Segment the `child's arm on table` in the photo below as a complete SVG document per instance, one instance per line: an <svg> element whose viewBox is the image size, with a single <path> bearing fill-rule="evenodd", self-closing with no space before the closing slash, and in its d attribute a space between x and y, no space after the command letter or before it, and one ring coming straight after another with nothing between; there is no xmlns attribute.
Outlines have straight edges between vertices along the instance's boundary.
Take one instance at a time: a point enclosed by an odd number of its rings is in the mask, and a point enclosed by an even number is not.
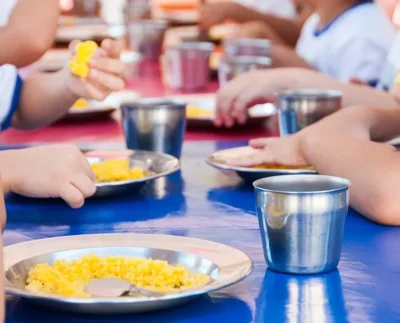
<svg viewBox="0 0 400 323"><path fill-rule="evenodd" d="M255 71L241 75L222 87L217 94L217 107L215 121L217 125L232 126L235 122L244 123L247 118L247 109L255 105L275 101L277 93L290 89L314 88L338 90L343 93L343 106L347 106L359 104L387 108L393 108L400 107L398 100L390 93L377 90L371 87L348 84L343 83L315 71L298 68L279 68L261 71Z"/></svg>
<svg viewBox="0 0 400 323"><path fill-rule="evenodd" d="M239 23L244 23L252 21L261 21L267 24L271 28L289 45L294 47L296 44L300 34L303 25L306 20L304 16L298 19L285 19L272 14L264 14L249 8L233 2L217 2L215 3L209 3L204 5L200 8L199 19L199 25L202 30L207 30L215 25L223 23L227 20L233 20Z"/></svg>
<svg viewBox="0 0 400 323"><path fill-rule="evenodd" d="M357 106L346 109L326 118L296 134L288 137L259 139L251 141L250 145L261 150L251 156L229 161L231 164L246 166L256 165L262 163L274 163L296 165L312 165L321 174L339 176L349 179L352 183L350 194L351 205L366 217L376 222L387 225L400 225L400 201L397 194L400 189L400 154L390 145L369 141L371 140L387 140L399 134L400 122L400 114L398 109L380 109Z"/></svg>

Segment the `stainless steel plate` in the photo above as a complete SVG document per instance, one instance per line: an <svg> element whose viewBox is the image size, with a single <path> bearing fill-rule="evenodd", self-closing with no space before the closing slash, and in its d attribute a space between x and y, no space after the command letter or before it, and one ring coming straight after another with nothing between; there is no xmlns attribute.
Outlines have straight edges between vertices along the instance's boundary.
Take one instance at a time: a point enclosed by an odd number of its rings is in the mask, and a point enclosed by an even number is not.
<svg viewBox="0 0 400 323"><path fill-rule="evenodd" d="M240 177L247 181L254 181L263 178L273 176L293 174L316 174L316 171L312 169L272 169L262 169L242 167L238 167L227 165L223 160L218 157L219 154L230 151L228 150L224 151L220 151L210 156L205 161L210 165L222 171L229 173L235 173Z"/></svg>
<svg viewBox="0 0 400 323"><path fill-rule="evenodd" d="M252 269L252 260L241 251L228 246L210 241L176 236L145 234L102 234L100 235L82 235L36 240L9 246L4 249L4 257L6 280L6 293L17 296L40 305L66 311L103 314L113 314L150 311L166 308L181 304L201 295L235 284L251 273ZM82 298L73 298L41 293L32 292L25 289L25 282L29 269L39 263L51 263L58 259L74 260L90 253L94 253L103 256L130 256L165 260L174 265L180 263L191 271L210 275L213 279L210 283L202 287L159 297Z"/></svg>
<svg viewBox="0 0 400 323"><path fill-rule="evenodd" d="M100 197L116 195L131 192L138 191L149 181L174 173L180 169L180 163L178 159L172 156L165 154L147 151L115 150L109 151L94 151L86 152L87 158L90 164L98 163L106 159L117 158L128 158L132 166L138 166L150 171L152 175L137 180L133 180L113 182L96 183L96 189L95 197Z"/></svg>

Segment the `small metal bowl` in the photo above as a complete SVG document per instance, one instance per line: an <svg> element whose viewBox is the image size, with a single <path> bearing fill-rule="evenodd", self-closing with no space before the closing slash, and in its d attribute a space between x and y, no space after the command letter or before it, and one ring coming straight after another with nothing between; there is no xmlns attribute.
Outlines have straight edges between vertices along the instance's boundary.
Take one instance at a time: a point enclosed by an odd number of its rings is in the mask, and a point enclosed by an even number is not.
<svg viewBox="0 0 400 323"><path fill-rule="evenodd" d="M244 56L255 56L268 57L270 53L271 48L271 44L269 40L264 39L248 38L243 38L240 39L225 40L223 44L224 50L225 55L229 57Z"/></svg>
<svg viewBox="0 0 400 323"><path fill-rule="evenodd" d="M219 66L218 71L218 75L219 83L221 86L225 84L229 81L241 74L246 73L253 70L257 70L266 69L271 67L271 61L268 57L254 56L244 56L230 57L226 56L222 61Z"/></svg>
<svg viewBox="0 0 400 323"><path fill-rule="evenodd" d="M138 192L147 182L174 173L180 169L180 163L178 159L172 156L166 154L147 151L131 150L128 158L132 166L138 166L150 171L151 175L137 180L132 180L100 183L96 183L96 192L93 197L101 197L118 195L133 192ZM89 157L87 157L90 164L100 163L102 161L106 159L103 154L97 157L95 152L91 152Z"/></svg>
<svg viewBox="0 0 400 323"><path fill-rule="evenodd" d="M316 89L301 89L299 90L290 90L283 92L278 95L277 107L278 111L280 135L283 136L293 134L331 114L336 112L342 108L342 93L334 90Z"/></svg>
<svg viewBox="0 0 400 323"><path fill-rule="evenodd" d="M265 258L269 268L283 273L302 274L315 274L329 271L336 268L340 259L345 220L349 206L349 190L350 182L342 178L318 175L288 175L266 178L254 182L256 201L256 206Z"/></svg>

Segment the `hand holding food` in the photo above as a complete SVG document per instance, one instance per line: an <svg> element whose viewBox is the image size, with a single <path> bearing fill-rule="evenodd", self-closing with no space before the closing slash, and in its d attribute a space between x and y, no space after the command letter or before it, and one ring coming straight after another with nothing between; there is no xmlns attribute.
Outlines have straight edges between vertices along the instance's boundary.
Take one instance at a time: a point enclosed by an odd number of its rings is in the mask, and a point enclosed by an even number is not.
<svg viewBox="0 0 400 323"><path fill-rule="evenodd" d="M95 192L94 175L86 158L76 146L70 145L52 145L26 149L5 151L1 153L1 160L0 169L6 189L10 191L27 197L46 198L62 198L73 208L80 208L84 203L85 198L92 196Z"/></svg>
<svg viewBox="0 0 400 323"><path fill-rule="evenodd" d="M248 109L257 104L261 104L275 101L276 97L276 93L290 85L290 84L279 81L285 77L279 74L286 74L280 70L278 74L273 70L264 71L259 70L240 75L229 82L218 91L216 101L216 110L214 122L216 126L222 126L231 127L236 123L243 124L247 121L248 115Z"/></svg>
<svg viewBox="0 0 400 323"><path fill-rule="evenodd" d="M107 39L102 42L101 47L98 47L97 44L91 41L80 43L73 42L70 46L74 53L73 57L69 64L70 73L68 85L70 90L76 95L81 98L102 101L113 91L119 91L124 89L125 85L122 75L124 70L125 65L120 59L122 47L117 41Z"/></svg>

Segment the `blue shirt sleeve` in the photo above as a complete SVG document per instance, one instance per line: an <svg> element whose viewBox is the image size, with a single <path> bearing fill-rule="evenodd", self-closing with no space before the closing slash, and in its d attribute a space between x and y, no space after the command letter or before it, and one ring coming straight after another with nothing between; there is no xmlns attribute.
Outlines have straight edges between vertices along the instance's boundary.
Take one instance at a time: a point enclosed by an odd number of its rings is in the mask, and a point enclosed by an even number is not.
<svg viewBox="0 0 400 323"><path fill-rule="evenodd" d="M23 82L21 77L17 74L13 93L12 98L8 112L2 123L0 125L0 130L3 131L7 129L11 126L12 120L12 118L16 111L19 105Z"/></svg>

